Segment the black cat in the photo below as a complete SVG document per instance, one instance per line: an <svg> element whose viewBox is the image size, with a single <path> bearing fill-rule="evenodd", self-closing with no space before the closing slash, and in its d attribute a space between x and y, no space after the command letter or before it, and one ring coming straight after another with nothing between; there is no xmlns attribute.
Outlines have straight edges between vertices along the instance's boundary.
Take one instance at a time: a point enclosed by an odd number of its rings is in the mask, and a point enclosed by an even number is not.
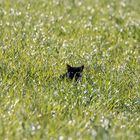
<svg viewBox="0 0 140 140"><path fill-rule="evenodd" d="M73 67L67 64L67 72L64 74L60 76L60 77L64 79L65 78L67 78L73 80L74 79L76 81L80 81L82 77L82 73L84 68L84 65L83 65L79 67Z"/></svg>

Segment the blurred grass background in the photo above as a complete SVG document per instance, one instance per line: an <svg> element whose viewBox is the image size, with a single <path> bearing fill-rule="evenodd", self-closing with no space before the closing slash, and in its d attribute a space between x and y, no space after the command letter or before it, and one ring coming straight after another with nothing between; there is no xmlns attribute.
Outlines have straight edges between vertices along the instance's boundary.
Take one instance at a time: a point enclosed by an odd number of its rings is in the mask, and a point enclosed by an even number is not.
<svg viewBox="0 0 140 140"><path fill-rule="evenodd" d="M23 0L0 0L0 107L0 139L36 139L57 139L61 140L66 139L70 140L75 139L84 139L109 140L107 139L123 140L132 139L139 140L140 118L140 42L140 2L136 0L112 0L46 0L31 1ZM66 63L76 66L83 64L85 65L82 83L77 84L71 82L63 81L59 81L58 76L66 72Z"/></svg>

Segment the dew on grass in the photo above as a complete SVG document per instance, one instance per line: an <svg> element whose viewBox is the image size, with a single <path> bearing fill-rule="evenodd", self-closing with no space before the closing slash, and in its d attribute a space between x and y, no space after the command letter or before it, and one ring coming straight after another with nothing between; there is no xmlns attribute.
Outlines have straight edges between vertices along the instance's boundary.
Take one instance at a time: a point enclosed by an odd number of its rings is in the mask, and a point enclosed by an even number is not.
<svg viewBox="0 0 140 140"><path fill-rule="evenodd" d="M100 121L103 128L108 129L110 124L109 120L103 116L102 117Z"/></svg>
<svg viewBox="0 0 140 140"><path fill-rule="evenodd" d="M61 26L61 28L62 32L66 33L67 31L65 27L63 26Z"/></svg>
<svg viewBox="0 0 140 140"><path fill-rule="evenodd" d="M73 138L72 137L68 137L68 140L73 140Z"/></svg>
<svg viewBox="0 0 140 140"><path fill-rule="evenodd" d="M85 126L85 129L89 129L91 125L90 121L89 121L85 124L84 128Z"/></svg>
<svg viewBox="0 0 140 140"><path fill-rule="evenodd" d="M97 136L97 133L95 129L91 129L90 131L92 136L95 137Z"/></svg>
<svg viewBox="0 0 140 140"><path fill-rule="evenodd" d="M53 117L57 116L56 115L56 111L51 111L52 118Z"/></svg>
<svg viewBox="0 0 140 140"><path fill-rule="evenodd" d="M58 19L58 21L62 21L64 17L63 16L59 16Z"/></svg>
<svg viewBox="0 0 140 140"><path fill-rule="evenodd" d="M37 128L38 130L42 128L41 127L40 125L37 125Z"/></svg>
<svg viewBox="0 0 140 140"><path fill-rule="evenodd" d="M98 31L99 30L97 26L96 28L95 26L94 31Z"/></svg>
<svg viewBox="0 0 140 140"><path fill-rule="evenodd" d="M81 132L79 131L76 133L77 137L80 137L81 136Z"/></svg>
<svg viewBox="0 0 140 140"><path fill-rule="evenodd" d="M64 137L63 136L59 136L58 140L64 140Z"/></svg>
<svg viewBox="0 0 140 140"><path fill-rule="evenodd" d="M19 11L20 12L16 12L16 16L21 16L22 13Z"/></svg>
<svg viewBox="0 0 140 140"><path fill-rule="evenodd" d="M89 28L93 27L92 26L91 22L89 22L85 24L84 27L85 28L89 29Z"/></svg>
<svg viewBox="0 0 140 140"><path fill-rule="evenodd" d="M31 130L34 131L37 129L35 127L32 123L31 125Z"/></svg>
<svg viewBox="0 0 140 140"><path fill-rule="evenodd" d="M126 125L121 125L120 127L121 129L126 127Z"/></svg>
<svg viewBox="0 0 140 140"><path fill-rule="evenodd" d="M31 134L34 135L35 135L36 131L36 126L33 124L30 125L31 129Z"/></svg>
<svg viewBox="0 0 140 140"><path fill-rule="evenodd" d="M65 48L68 47L68 43L67 40L64 40L62 46L63 47Z"/></svg>
<svg viewBox="0 0 140 140"><path fill-rule="evenodd" d="M125 1L121 1L120 4L124 9L126 6L126 5Z"/></svg>
<svg viewBox="0 0 140 140"><path fill-rule="evenodd" d="M68 23L71 24L73 23L72 20L68 20Z"/></svg>
<svg viewBox="0 0 140 140"><path fill-rule="evenodd" d="M21 100L17 99L16 98L14 105L13 103L13 107L17 107L16 106L19 102Z"/></svg>
<svg viewBox="0 0 140 140"><path fill-rule="evenodd" d="M77 1L77 6L81 7L80 6L82 5L82 1Z"/></svg>
<svg viewBox="0 0 140 140"><path fill-rule="evenodd" d="M15 11L12 7L10 10L10 15L14 15Z"/></svg>
<svg viewBox="0 0 140 140"><path fill-rule="evenodd" d="M58 96L58 91L54 91L53 95L56 96Z"/></svg>
<svg viewBox="0 0 140 140"><path fill-rule="evenodd" d="M7 20L6 25L9 26L10 26L10 24Z"/></svg>
<svg viewBox="0 0 140 140"><path fill-rule="evenodd" d="M84 94L88 94L88 90L86 90L85 89Z"/></svg>
<svg viewBox="0 0 140 140"><path fill-rule="evenodd" d="M68 125L75 126L76 122L75 120L70 120L69 122L68 120Z"/></svg>
<svg viewBox="0 0 140 140"><path fill-rule="evenodd" d="M7 4L4 8L1 3L0 16L2 17L0 20L1 32L3 32L1 36L1 43L6 52L1 55L1 60L6 62L9 69L4 71L1 79L3 83L0 83L2 89L1 94L2 99L1 102L2 106L1 111L2 117L6 120L4 123L4 129L8 132L1 136L0 138L9 137L12 139L11 135L23 137L23 135L29 138L39 138L40 135L42 138L55 139L62 136L62 139L68 138L68 133L71 129L74 133L70 134L70 139L75 139L77 132L81 132L79 135L79 139L86 137L95 139L98 134L98 130L102 127L101 136L105 134L103 130L110 128L110 119L104 117L100 123L99 121L99 129L97 124L101 115L100 113L104 108L105 104L107 112L103 111L105 115L109 113L113 115L113 123L111 129L118 128L120 128L121 124L132 126L131 131L137 135L136 117L139 107L139 100L133 100L134 95L139 95L138 65L140 58L138 48L138 43L139 27L140 23L139 16L136 5L133 7L133 2L127 7L126 1L107 3L109 2L97 2L82 1L66 2L59 0L53 0L53 2L30 2L30 4L17 5L16 9L12 8L10 12ZM67 84L62 81L62 85L58 82L50 82L44 80L52 72L54 77L59 73L58 71L54 72L53 67L57 68L57 66L63 68L65 63L70 61L73 64L79 64L79 62L85 62L85 66L88 65L92 67L88 70L85 69L83 76L85 76L80 84ZM24 104L34 103L33 107L38 115L31 115L33 111L29 109L25 110L30 115L26 119L27 126L30 126L28 119L34 120L38 119L42 123L47 122L47 128L49 128L49 133L46 134L46 125L44 124L43 128L38 124L33 124L32 128L29 127L30 132L25 131L25 129L21 135L21 131L16 131L16 125L14 125L15 129L11 129L12 125L8 124L17 124L16 123L15 109L19 108L23 102L18 102L18 97L23 98L17 94L19 88L21 92L24 87L23 95L26 90L26 96L24 96ZM31 81L33 86L28 85L28 84L23 87L24 77L28 62L38 77L33 76ZM134 84L134 88L131 92L133 102L132 103L128 100L127 91L128 85L127 79L131 79ZM52 136L54 131L51 122L56 121L57 116L59 119L63 118L64 120L56 122L55 126L62 126L61 121L64 127L59 130L59 134ZM118 140L122 134L125 140L129 131L125 127L121 130L126 130L126 134L125 134L119 130L113 133ZM96 112L98 117L88 124L87 120L94 114L89 112ZM81 121L81 118L74 112L78 109L78 113L83 115L81 125L77 127L75 123ZM48 122L48 118L41 115L46 113L56 117L55 119L50 117ZM133 74L130 74L129 67L137 74L136 78L133 78ZM58 47L60 54L59 59L55 53L57 53L53 50ZM121 114L127 115L127 109L132 109L129 113L129 117L124 118ZM31 99L35 91L37 93L35 102ZM6 83L14 83L15 87L9 88ZM46 61L47 60L46 68L44 71L44 65L40 63ZM13 50L18 51L20 56L13 54ZM14 89L14 95L11 99L11 89ZM89 98L92 99L92 104L87 104ZM11 74L13 67L17 74ZM85 133L83 133L83 128L84 124L86 127ZM21 47L21 43L27 45L23 48ZM65 122L69 124L71 127L66 127ZM92 84L92 80L96 80L96 84ZM136 114L130 114L136 109ZM137 46L136 50L133 50L133 46ZM46 86L42 92L42 85ZM17 61L18 61L23 65L18 65ZM52 86L59 88L58 91ZM30 135L33 130L34 136ZM89 77L85 74L91 73ZM120 112L118 118L118 107ZM57 36L60 31L61 36ZM121 47L116 48L116 44ZM17 80L20 76L20 82ZM39 60L34 64L35 60ZM92 98L93 94L96 98ZM126 99L119 100L124 97ZM67 113L65 117L64 111ZM94 131L94 125L96 129Z"/></svg>

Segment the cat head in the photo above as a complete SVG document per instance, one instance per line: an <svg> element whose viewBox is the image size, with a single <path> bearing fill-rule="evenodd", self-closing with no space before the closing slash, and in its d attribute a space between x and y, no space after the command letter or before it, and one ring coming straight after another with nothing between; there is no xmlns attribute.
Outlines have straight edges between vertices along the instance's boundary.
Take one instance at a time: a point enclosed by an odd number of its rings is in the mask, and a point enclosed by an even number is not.
<svg viewBox="0 0 140 140"><path fill-rule="evenodd" d="M67 78L71 79L71 80L75 78L76 81L81 80L82 76L83 68L84 70L84 65L77 67L73 67L67 64L67 76L66 74Z"/></svg>

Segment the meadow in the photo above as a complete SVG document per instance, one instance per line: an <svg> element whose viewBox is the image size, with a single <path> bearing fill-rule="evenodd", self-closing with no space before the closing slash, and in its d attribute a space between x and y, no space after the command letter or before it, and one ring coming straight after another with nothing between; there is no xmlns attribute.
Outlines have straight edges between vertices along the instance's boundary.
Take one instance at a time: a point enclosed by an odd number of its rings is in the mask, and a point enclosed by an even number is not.
<svg viewBox="0 0 140 140"><path fill-rule="evenodd" d="M0 0L0 140L140 140L140 7L140 0L29 0ZM74 81L60 80L59 76L66 72L66 63L76 67L84 64L83 78L81 82L75 83Z"/></svg>

